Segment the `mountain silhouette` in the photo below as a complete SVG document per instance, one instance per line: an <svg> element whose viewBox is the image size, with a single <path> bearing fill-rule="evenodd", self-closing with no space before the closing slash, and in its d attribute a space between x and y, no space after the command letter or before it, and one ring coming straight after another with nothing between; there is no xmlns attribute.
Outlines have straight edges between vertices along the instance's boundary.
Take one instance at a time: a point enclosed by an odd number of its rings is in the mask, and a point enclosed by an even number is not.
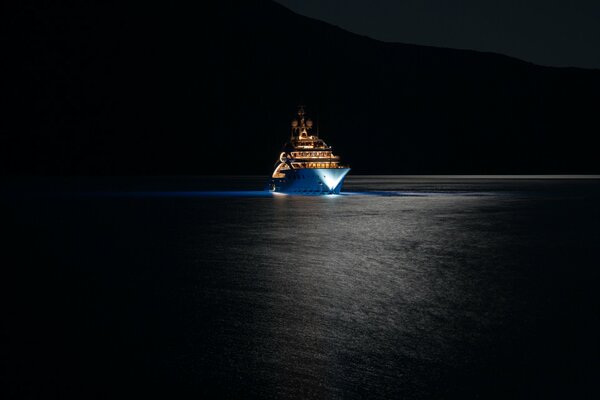
<svg viewBox="0 0 600 400"><path fill-rule="evenodd" d="M2 68L3 96L8 104L0 125L0 169L5 174L269 174L281 147L289 136L289 125L298 104L306 104L308 114L318 122L321 136L358 173L600 173L593 139L600 131L600 70L543 67L498 54L380 42L295 13L274 2L265 0L226 0L192 4L181 2L59 2L43 5L14 3L1 18L7 34L2 38L8 61Z"/></svg>

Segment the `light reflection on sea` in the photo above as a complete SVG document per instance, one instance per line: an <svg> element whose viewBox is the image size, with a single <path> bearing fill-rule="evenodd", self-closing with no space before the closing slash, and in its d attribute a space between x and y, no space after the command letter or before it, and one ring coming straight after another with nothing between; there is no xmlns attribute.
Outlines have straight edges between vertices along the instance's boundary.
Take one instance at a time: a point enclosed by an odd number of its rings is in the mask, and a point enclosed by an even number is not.
<svg viewBox="0 0 600 400"><path fill-rule="evenodd" d="M11 369L10 383L33 378L57 391L72 390L71 381L112 391L120 384L145 393L166 389L168 394L238 398L481 398L580 397L592 388L593 372L597 366L598 252L600 187L598 180L497 177L349 177L340 196L279 196L263 191L264 177L198 178L141 178L68 181L31 185L28 191L3 190L4 229L11 233L6 248L20 256L12 261L11 302L18 312L9 315L6 327L14 345L6 360L34 360L37 365L56 366L51 377L38 376L44 367Z"/></svg>

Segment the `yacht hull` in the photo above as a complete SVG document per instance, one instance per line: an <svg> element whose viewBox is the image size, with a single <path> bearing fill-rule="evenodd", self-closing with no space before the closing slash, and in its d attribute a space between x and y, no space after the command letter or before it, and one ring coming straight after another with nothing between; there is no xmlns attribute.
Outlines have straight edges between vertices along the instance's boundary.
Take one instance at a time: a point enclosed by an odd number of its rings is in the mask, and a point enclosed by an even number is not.
<svg viewBox="0 0 600 400"><path fill-rule="evenodd" d="M268 190L275 192L294 194L316 195L339 194L346 176L351 168L301 168L299 169L291 169L284 172L285 178L272 178L268 185Z"/></svg>

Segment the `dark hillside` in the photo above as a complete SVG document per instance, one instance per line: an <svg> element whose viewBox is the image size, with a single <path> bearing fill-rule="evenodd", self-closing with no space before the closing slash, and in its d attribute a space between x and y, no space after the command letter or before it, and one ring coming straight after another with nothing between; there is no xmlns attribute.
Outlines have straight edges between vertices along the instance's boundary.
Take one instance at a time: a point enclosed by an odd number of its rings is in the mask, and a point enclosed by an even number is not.
<svg viewBox="0 0 600 400"><path fill-rule="evenodd" d="M380 42L349 33L333 26L297 15L272 1L227 1L193 5L170 2L167 6L150 2L80 3L61 2L43 7L20 4L2 17L7 33L2 37L9 56L1 78L8 89L2 94L10 104L0 126L0 166L5 173L98 174L163 174L268 173L289 132L288 125L297 104L306 104L308 112L319 121L321 134L353 168L355 173L599 173L596 151L591 144L600 127L600 71L542 67L496 54Z"/></svg>

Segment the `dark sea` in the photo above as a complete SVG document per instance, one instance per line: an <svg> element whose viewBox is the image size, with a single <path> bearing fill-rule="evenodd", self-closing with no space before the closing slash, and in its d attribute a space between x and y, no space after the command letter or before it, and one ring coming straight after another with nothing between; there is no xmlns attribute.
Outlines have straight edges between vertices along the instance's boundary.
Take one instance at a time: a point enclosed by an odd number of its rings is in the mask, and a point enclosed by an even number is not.
<svg viewBox="0 0 600 400"><path fill-rule="evenodd" d="M2 398L161 398L296 399L599 399L600 279L600 178L585 177L348 176L342 195L321 197L276 195L262 191L267 177L139 178L5 178L0 192L1 220L0 286L2 344L0 350Z"/></svg>

